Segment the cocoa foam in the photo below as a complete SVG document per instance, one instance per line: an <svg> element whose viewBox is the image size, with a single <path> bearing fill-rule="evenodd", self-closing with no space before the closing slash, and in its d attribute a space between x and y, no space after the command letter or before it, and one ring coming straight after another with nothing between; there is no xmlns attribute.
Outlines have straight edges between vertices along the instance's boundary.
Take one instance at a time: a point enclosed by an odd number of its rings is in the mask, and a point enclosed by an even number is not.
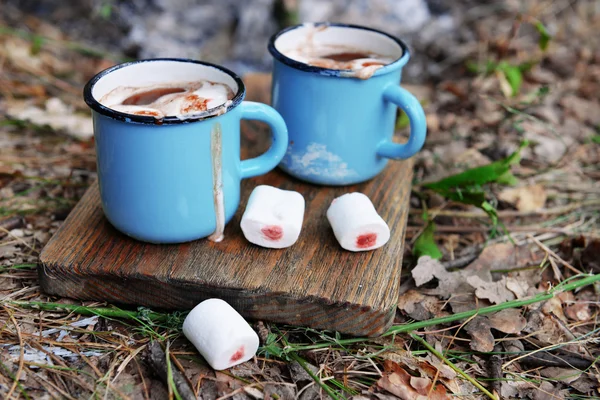
<svg viewBox="0 0 600 400"><path fill-rule="evenodd" d="M136 115L146 115L161 119L165 117L175 117L181 119L187 119L210 110L215 109L218 114L222 106L228 104L233 97L233 93L227 84L205 81L196 81L194 82L182 82L160 83L142 86L119 86L102 97L99 102L105 106L119 112ZM145 100L150 100L147 104Z"/></svg>
<svg viewBox="0 0 600 400"><path fill-rule="evenodd" d="M350 46L319 43L315 40L315 34L319 32L327 29L327 27L320 26L318 27L311 27L303 41L297 46L293 48L279 50L286 56L292 59L312 66L343 71L341 76L348 77L353 77L361 79L368 79L380 68L395 61L396 58L378 54L362 49L358 49ZM335 58L335 56L344 54L357 54L356 58L341 60Z"/></svg>

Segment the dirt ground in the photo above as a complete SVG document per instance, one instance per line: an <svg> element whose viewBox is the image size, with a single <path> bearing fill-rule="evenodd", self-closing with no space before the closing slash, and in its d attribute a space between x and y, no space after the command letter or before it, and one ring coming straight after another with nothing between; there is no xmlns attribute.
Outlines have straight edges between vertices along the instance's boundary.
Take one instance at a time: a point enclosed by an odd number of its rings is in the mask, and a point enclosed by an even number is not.
<svg viewBox="0 0 600 400"><path fill-rule="evenodd" d="M38 254L96 177L91 118L81 96L83 84L95 73L125 59L82 44L41 20L29 18L18 28L0 20L0 348L0 395L4 398L104 398L298 399L339 398L363 399L474 398L586 399L600 396L599 344L600 256L600 6L594 1L554 2L535 1L481 16L463 27L476 39L457 43L456 59L435 61L448 70L446 79L426 85L402 84L420 99L426 111L429 135L424 148L415 159L415 175L405 249L401 291L394 325L384 337L356 340L330 332L252 321L263 342L255 359L225 371L214 372L181 334L182 313L165 314L143 309L122 310L108 304L47 296L39 290L36 270ZM260 89L267 76L245 76L246 82ZM407 134L405 118L399 114L398 136Z"/></svg>

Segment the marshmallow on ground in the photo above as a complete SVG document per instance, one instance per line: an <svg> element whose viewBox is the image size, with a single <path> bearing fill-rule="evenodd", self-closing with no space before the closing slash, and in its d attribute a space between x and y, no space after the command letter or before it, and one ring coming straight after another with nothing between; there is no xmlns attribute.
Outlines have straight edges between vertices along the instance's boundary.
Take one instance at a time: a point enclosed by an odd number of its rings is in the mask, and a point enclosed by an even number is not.
<svg viewBox="0 0 600 400"><path fill-rule="evenodd" d="M293 245L299 237L303 222L305 203L303 196L299 192L282 190L268 185L260 185L255 188L250 196L244 213L241 220L241 228L246 239L250 242L263 247L272 248L284 248Z"/></svg>
<svg viewBox="0 0 600 400"><path fill-rule="evenodd" d="M183 332L214 370L223 370L244 362L250 359L255 355L259 345L259 339L256 333L236 310L223 300L214 298L206 300L196 306L185 319L183 325Z"/></svg>
<svg viewBox="0 0 600 400"><path fill-rule="evenodd" d="M327 217L337 240L344 249L354 252L372 250L381 247L389 240L390 232L388 225L378 214L369 198L365 195L361 193L356 192L343 195L333 200L327 212Z"/></svg>

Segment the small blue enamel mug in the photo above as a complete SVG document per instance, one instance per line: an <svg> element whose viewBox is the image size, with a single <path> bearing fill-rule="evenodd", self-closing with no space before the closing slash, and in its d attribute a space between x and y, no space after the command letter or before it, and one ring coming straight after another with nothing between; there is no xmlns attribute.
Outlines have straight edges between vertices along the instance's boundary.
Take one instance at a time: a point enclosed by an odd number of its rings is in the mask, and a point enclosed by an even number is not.
<svg viewBox="0 0 600 400"><path fill-rule="evenodd" d="M225 225L234 215L240 203L240 180L267 173L276 167L285 153L288 140L287 129L283 119L274 109L264 104L243 101L245 94L244 84L238 76L223 67L203 62L184 59L151 59L119 64L101 72L90 80L84 88L84 99L92 110L99 186L103 210L110 223L120 231L138 240L155 243L179 243L207 237L219 242ZM232 100L223 106L211 109L184 120L168 116L159 121L151 116L124 114L102 105L98 100L118 86L146 86L164 83L201 81L207 80L228 85L234 94ZM240 161L240 122L241 118L266 122L272 129L272 144L268 151L256 158Z"/></svg>
<svg viewBox="0 0 600 400"><path fill-rule="evenodd" d="M405 159L412 156L422 148L426 135L426 124L424 112L418 100L411 94L399 86L402 68L409 59L409 50L403 42L383 32L361 26L329 23L299 25L287 28L271 37L268 47L274 59L272 82L272 105L283 116L289 131L289 146L279 167L292 176L311 183L326 185L348 185L369 180L382 171L389 159ZM303 46L336 46L370 52L393 58L395 61L380 68L368 79L359 79L350 71L335 70L310 65L284 55ZM392 142L398 105L409 117L411 134L407 142L402 144Z"/></svg>

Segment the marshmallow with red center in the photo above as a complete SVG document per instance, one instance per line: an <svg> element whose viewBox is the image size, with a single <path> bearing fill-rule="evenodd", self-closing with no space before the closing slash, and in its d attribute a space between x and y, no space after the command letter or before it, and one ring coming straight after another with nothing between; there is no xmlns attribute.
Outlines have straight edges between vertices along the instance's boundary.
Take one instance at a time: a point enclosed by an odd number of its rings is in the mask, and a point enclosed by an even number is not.
<svg viewBox="0 0 600 400"><path fill-rule="evenodd" d="M356 192L343 195L333 200L326 214L335 236L342 248L353 252L373 250L380 247L387 243L390 237L390 231L388 225L378 214L370 199L366 195Z"/></svg>
<svg viewBox="0 0 600 400"><path fill-rule="evenodd" d="M257 334L237 311L226 302L220 299L215 298L204 301L197 305L187 316L183 324L183 332L186 337L196 348L213 369L218 370L226 369L249 360L255 355L259 345L259 339Z"/></svg>
<svg viewBox="0 0 600 400"><path fill-rule="evenodd" d="M268 185L260 185L255 188L250 196L244 213L241 220L241 228L246 239L253 244L269 248L285 248L295 244L300 234L304 217L305 201L302 195L298 192L279 189Z"/></svg>

